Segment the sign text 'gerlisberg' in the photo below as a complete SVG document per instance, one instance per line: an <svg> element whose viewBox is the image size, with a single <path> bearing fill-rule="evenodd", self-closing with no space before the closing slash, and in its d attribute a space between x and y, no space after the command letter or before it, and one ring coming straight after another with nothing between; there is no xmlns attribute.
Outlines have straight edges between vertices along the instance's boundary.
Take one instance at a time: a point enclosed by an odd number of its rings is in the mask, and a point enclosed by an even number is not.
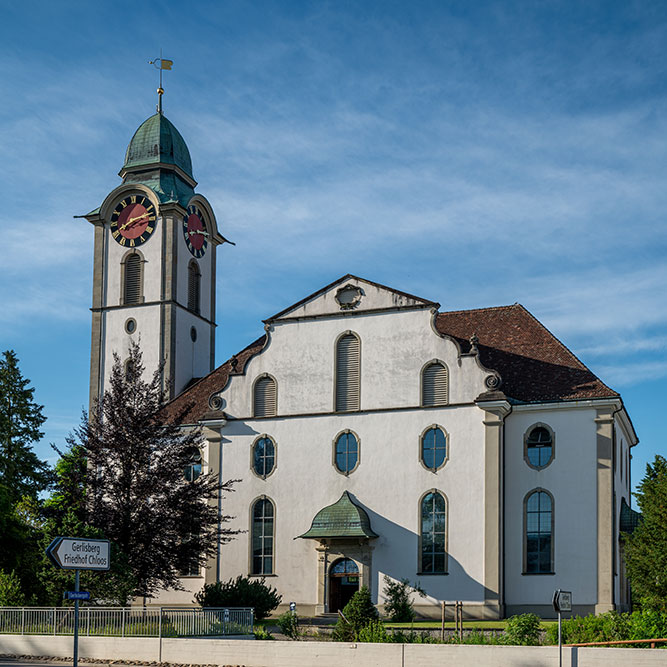
<svg viewBox="0 0 667 667"><path fill-rule="evenodd" d="M110 566L110 552L108 540L102 540L83 538L57 537L49 546L46 551L47 555L57 567L64 569L97 570L108 570Z"/></svg>

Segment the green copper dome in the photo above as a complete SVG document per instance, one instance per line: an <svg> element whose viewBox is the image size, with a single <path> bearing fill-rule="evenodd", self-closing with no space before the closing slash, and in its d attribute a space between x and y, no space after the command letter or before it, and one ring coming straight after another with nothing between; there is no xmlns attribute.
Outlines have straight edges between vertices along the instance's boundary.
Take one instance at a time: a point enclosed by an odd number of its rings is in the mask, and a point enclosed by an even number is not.
<svg viewBox="0 0 667 667"><path fill-rule="evenodd" d="M192 164L189 151L183 138L176 128L164 115L157 113L142 123L135 133L127 149L125 158L124 169L132 169L138 167L148 167L159 163L176 165L192 179Z"/></svg>
<svg viewBox="0 0 667 667"><path fill-rule="evenodd" d="M355 503L349 493L345 491L337 502L322 509L316 514L308 531L297 537L315 539L332 538L337 539L344 538L378 538L377 534L372 530L369 517L366 511Z"/></svg>

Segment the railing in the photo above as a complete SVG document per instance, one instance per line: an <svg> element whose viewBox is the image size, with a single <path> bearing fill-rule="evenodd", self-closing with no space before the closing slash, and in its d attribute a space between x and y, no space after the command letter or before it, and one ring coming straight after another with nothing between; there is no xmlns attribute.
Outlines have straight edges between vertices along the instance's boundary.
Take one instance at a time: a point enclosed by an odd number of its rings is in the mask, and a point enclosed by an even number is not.
<svg viewBox="0 0 667 667"><path fill-rule="evenodd" d="M580 647L603 646L638 644L650 644L650 648L656 648L656 643L667 643L667 638L655 638L651 639L620 640L597 642L563 644L564 647Z"/></svg>
<svg viewBox="0 0 667 667"><path fill-rule="evenodd" d="M206 608L80 607L79 630L80 636L159 637L204 637L252 634L254 621L252 608ZM34 634L73 635L74 625L74 607L69 607L0 607L0 634Z"/></svg>

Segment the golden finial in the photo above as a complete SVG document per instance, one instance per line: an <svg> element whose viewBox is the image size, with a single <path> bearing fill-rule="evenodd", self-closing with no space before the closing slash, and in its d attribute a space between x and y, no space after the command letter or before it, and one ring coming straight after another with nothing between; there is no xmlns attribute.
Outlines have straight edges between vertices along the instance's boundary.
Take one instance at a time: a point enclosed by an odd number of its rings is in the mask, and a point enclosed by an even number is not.
<svg viewBox="0 0 667 667"><path fill-rule="evenodd" d="M174 61L162 58L162 48L161 50L160 57L148 62L159 70L159 86L157 90L158 96L158 101L157 110L159 114L162 114L162 97L164 93L164 90L162 86L162 70L171 70Z"/></svg>

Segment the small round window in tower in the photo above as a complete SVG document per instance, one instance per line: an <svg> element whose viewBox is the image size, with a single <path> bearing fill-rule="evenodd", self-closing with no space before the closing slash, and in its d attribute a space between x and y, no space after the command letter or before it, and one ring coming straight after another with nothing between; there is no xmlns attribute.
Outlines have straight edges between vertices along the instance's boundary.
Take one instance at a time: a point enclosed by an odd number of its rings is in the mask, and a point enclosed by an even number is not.
<svg viewBox="0 0 667 667"><path fill-rule="evenodd" d="M125 325L125 331L129 334L133 334L136 330L137 326L136 321L134 318L130 318L126 320Z"/></svg>
<svg viewBox="0 0 667 667"><path fill-rule="evenodd" d="M190 335L192 342L196 342L197 338L197 331L195 327L193 325L190 330Z"/></svg>

